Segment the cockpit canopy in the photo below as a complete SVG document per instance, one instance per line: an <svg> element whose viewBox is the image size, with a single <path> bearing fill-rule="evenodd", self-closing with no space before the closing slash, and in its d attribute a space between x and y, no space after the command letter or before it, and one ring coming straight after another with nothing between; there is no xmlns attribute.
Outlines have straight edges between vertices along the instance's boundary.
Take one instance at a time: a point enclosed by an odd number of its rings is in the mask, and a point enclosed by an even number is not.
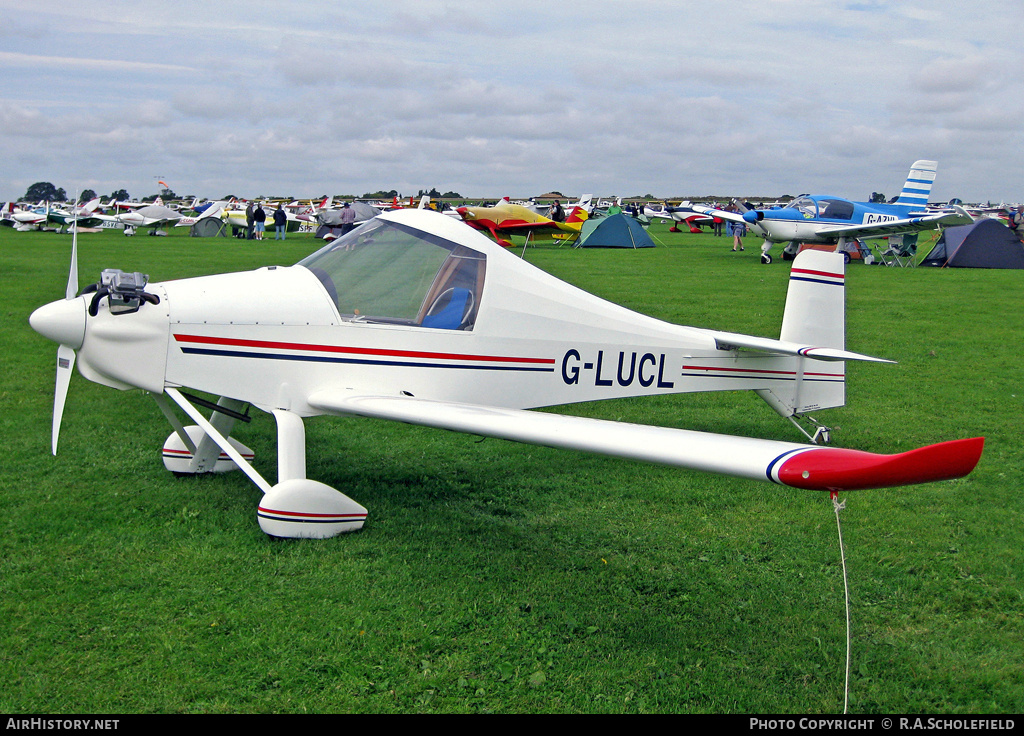
<svg viewBox="0 0 1024 736"><path fill-rule="evenodd" d="M317 276L335 302L342 318L347 321L415 326L438 329L472 330L476 319L486 271L486 255L432 234L393 221L373 219L324 247L299 263Z"/></svg>
<svg viewBox="0 0 1024 736"><path fill-rule="evenodd" d="M817 205L814 200L806 196L802 196L796 198L788 204L786 208L796 210L803 214L806 218L817 218Z"/></svg>
<svg viewBox="0 0 1024 736"><path fill-rule="evenodd" d="M841 198L825 197L814 198L807 196L800 196L787 205L787 209L793 209L799 211L805 218L812 219L818 218L840 220L851 220L854 213L854 206L852 202Z"/></svg>

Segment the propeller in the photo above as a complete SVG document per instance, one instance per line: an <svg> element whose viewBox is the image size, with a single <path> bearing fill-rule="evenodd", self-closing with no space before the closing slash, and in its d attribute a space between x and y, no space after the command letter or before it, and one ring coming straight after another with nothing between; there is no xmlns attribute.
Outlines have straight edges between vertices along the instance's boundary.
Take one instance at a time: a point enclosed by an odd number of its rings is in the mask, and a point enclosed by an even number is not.
<svg viewBox="0 0 1024 736"><path fill-rule="evenodd" d="M44 336L58 343L53 419L51 441L52 454L56 455L62 418L76 357L76 350L83 345L85 333L85 306L83 300L77 299L78 279L77 244L77 216L73 229L71 262L64 300L59 300L43 306L33 312L29 319L31 327Z"/></svg>
<svg viewBox="0 0 1024 736"><path fill-rule="evenodd" d="M60 430L65 403L75 362L76 354L74 349L63 344L58 347L57 358L57 366L51 441L52 454L56 456Z"/></svg>
<svg viewBox="0 0 1024 736"><path fill-rule="evenodd" d="M53 419L52 424L51 444L52 454L56 456L61 423L76 356L75 349L65 344L60 344L58 348ZM65 300L70 301L76 297L78 288L77 238L78 232L77 219L76 215L72 240L72 251L68 282L66 287Z"/></svg>

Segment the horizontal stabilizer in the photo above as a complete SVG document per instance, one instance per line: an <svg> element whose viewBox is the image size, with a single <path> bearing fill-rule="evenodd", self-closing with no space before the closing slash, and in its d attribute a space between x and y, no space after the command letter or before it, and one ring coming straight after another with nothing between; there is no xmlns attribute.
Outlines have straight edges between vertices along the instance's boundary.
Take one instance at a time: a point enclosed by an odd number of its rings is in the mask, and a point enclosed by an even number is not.
<svg viewBox="0 0 1024 736"><path fill-rule="evenodd" d="M949 442L897 455L877 455L859 451L618 422L542 412L435 401L404 397L360 396L348 391L322 391L309 396L308 405L325 413L367 416L546 446L578 450L747 478L815 490L847 490L905 485L962 477L971 471L980 457L983 439Z"/></svg>
<svg viewBox="0 0 1024 736"><path fill-rule="evenodd" d="M829 348L745 335L715 331L707 331L715 339L720 349L741 348L777 354L799 356L827 361L861 361L887 363L893 363L894 361L869 356L849 351L833 348Z"/></svg>

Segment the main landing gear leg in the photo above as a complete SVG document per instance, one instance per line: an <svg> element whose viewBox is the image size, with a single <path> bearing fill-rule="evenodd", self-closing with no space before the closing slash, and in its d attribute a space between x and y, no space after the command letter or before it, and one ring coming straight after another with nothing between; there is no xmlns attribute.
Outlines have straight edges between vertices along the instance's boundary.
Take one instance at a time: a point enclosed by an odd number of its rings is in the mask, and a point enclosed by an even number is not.
<svg viewBox="0 0 1024 736"><path fill-rule="evenodd" d="M306 478L305 434L301 416L285 410L274 410L278 433L278 483L272 486L251 465L252 453L240 443L228 437L221 428L233 428L234 420L217 419L226 411L237 414L234 408L220 402L212 420L208 420L176 389L167 387L166 392L197 425L184 428L171 410L164 396L154 397L175 429L165 444L165 465L176 472L188 473L192 462L202 456L209 460L211 454L203 449L207 440L221 451L216 462L230 464L220 468L209 468L200 472L241 469L264 494L257 511L258 521L262 530L269 536L291 538L327 538L362 528L367 515L366 509L340 492L322 483ZM168 465L168 447L179 448L182 454L176 461L185 468L179 471Z"/></svg>
<svg viewBox="0 0 1024 736"><path fill-rule="evenodd" d="M787 418L809 439L812 444L819 445L817 444L828 445L831 441L831 428L824 425L812 417L805 415L792 415ZM802 425L800 419L811 426L807 429ZM813 433L807 430L812 429Z"/></svg>
<svg viewBox="0 0 1024 736"><path fill-rule="evenodd" d="M257 515L261 529L270 536L293 538L327 538L362 528L367 516L367 509L340 492L320 482L306 478L305 435L301 417L287 410L273 410L278 429L278 483L267 492L259 504Z"/></svg>

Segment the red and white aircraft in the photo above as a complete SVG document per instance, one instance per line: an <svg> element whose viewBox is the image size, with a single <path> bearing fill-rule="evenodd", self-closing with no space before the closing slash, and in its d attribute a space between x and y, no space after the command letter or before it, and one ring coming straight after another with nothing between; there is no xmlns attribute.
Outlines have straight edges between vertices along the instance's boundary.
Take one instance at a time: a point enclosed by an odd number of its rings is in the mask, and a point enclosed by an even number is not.
<svg viewBox="0 0 1024 736"><path fill-rule="evenodd" d="M38 207L26 209L13 202L9 202L4 205L0 214L0 220L20 231L26 231L42 227L47 222L46 203L41 202Z"/></svg>
<svg viewBox="0 0 1024 736"><path fill-rule="evenodd" d="M110 270L78 296L75 247L66 298L41 307L29 317L33 329L59 344L52 442L54 452L73 365L89 380L118 389L142 389L152 393L174 429L163 446L165 467L177 473L202 473L241 468L265 494L256 512L262 529L271 536L324 538L363 527L367 510L337 490L307 477L303 418L324 414L360 415L691 468L806 489L835 491L903 485L960 477L975 468L984 438L957 440L893 455L532 412L531 408L629 396L741 389L755 390L777 413L792 420L845 402L845 361L880 360L848 351L844 347L844 266L841 254L807 251L794 262L779 340L675 325L636 313L557 280L450 217L423 210L408 209L382 214L295 265L149 284L143 274ZM249 404L276 418L278 438L278 483L265 480L251 465L252 452L229 435ZM188 393L195 390L220 397L215 404ZM183 427L175 403L195 424Z"/></svg>

